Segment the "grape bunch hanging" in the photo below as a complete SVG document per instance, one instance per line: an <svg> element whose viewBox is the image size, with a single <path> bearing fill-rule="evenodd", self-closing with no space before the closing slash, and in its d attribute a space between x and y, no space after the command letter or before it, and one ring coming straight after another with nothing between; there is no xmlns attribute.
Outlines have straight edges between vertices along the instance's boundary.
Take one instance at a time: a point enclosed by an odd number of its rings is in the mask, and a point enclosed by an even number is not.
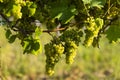
<svg viewBox="0 0 120 80"><path fill-rule="evenodd" d="M58 38L55 37L51 42L45 45L45 49L46 61L46 72L48 75L52 75L54 74L54 70L55 66L59 61L63 54L64 56L65 54L65 60L67 61L64 61L68 64L72 64L76 55L76 52L79 45L79 42L77 41L81 41L80 39L82 35L83 34L81 30L79 31L77 31L73 29L71 30L65 31L65 33Z"/></svg>

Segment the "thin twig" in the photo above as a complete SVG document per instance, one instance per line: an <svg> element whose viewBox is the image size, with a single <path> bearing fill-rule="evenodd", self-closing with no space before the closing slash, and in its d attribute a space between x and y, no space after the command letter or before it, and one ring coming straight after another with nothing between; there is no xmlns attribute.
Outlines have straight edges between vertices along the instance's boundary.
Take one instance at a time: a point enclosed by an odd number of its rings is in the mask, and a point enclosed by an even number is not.
<svg viewBox="0 0 120 80"><path fill-rule="evenodd" d="M43 32L55 32L65 30L67 28L57 28L59 29L49 30L43 30Z"/></svg>

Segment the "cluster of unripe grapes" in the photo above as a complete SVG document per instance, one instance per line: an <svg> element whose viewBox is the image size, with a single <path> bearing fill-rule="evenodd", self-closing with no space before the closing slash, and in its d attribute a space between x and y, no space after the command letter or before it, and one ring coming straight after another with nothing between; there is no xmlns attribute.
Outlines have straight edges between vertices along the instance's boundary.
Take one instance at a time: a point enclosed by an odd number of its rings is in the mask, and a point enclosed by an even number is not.
<svg viewBox="0 0 120 80"><path fill-rule="evenodd" d="M78 46L76 45L74 41L68 41L67 43L66 41L65 48L66 61L67 64L72 64L76 55L76 53Z"/></svg>
<svg viewBox="0 0 120 80"><path fill-rule="evenodd" d="M87 18L86 24L87 23L85 32L86 36L85 35L84 45L88 47L89 45L90 47L93 42L95 37L96 38L97 37L100 30L101 28L102 30L103 24L103 19L99 18L96 18L96 19L92 17L88 17L90 18Z"/></svg>
<svg viewBox="0 0 120 80"><path fill-rule="evenodd" d="M64 48L62 44L60 43L58 43L58 44L52 41L52 42L45 45L45 49L46 61L46 73L49 75L53 75L54 73L54 68L56 64L59 60L60 59L62 54L63 54L64 50Z"/></svg>
<svg viewBox="0 0 120 80"><path fill-rule="evenodd" d="M20 19L22 18L24 14L27 14L29 18L30 17L33 16L35 13L37 6L34 2L30 1L20 0L10 0L12 1L6 0L4 1L0 0L1 3L6 4L6 7L4 9L4 15L5 13L7 17L12 17L10 16L14 17L15 20ZM25 10L24 11L24 9L25 9Z"/></svg>
<svg viewBox="0 0 120 80"><path fill-rule="evenodd" d="M112 7L109 12L107 16L107 19L111 19L116 16L119 15L120 10L116 7ZM110 13L110 14L109 15L109 13Z"/></svg>
<svg viewBox="0 0 120 80"><path fill-rule="evenodd" d="M82 36L82 32L81 31L69 30L67 32L66 30L64 34L63 32L63 35L59 37L61 38L57 39L56 38L50 42L51 43L46 44L44 50L45 48L46 62L46 73L49 75L53 75L54 73L54 68L56 64L56 62L57 64L63 54L65 55L66 63L68 64L72 64L76 55L76 52L79 44L78 41L80 41L80 37Z"/></svg>

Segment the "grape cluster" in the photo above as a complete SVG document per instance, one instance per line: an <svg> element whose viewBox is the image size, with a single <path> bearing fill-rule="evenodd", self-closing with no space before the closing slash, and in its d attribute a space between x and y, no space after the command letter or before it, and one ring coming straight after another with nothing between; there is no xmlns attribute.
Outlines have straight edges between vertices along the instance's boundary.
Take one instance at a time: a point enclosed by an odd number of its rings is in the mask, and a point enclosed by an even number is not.
<svg viewBox="0 0 120 80"><path fill-rule="evenodd" d="M65 44L65 51L64 52L66 56L66 63L68 64L72 64L76 55L76 52L79 45L79 43L81 40L81 38L83 34L81 30L71 29L72 30L68 30L64 32L62 36L60 36L61 42L62 40Z"/></svg>
<svg viewBox="0 0 120 80"><path fill-rule="evenodd" d="M110 10L110 14L107 15L107 19L110 19L118 15L119 15L120 10L116 7L112 7Z"/></svg>
<svg viewBox="0 0 120 80"><path fill-rule="evenodd" d="M5 0L0 2L4 3L2 4L6 4L6 6L3 10L7 17L14 16L15 19L19 19L22 18L22 12L21 11L23 6L25 6L25 1L23 0ZM1 4L1 6L2 6L2 5Z"/></svg>
<svg viewBox="0 0 120 80"><path fill-rule="evenodd" d="M11 14L17 19L21 18L22 17L21 8L22 8L20 4L16 4L14 5L13 6L13 7L11 11Z"/></svg>
<svg viewBox="0 0 120 80"><path fill-rule="evenodd" d="M45 48L46 62L46 73L51 76L52 75L54 74L54 68L56 64L59 60L60 59L62 54L63 54L64 50L64 48L62 44L60 43L51 42L47 44L46 43Z"/></svg>
<svg viewBox="0 0 120 80"><path fill-rule="evenodd" d="M35 14L37 6L35 2L30 1L26 0L28 1L22 0L7 0L3 1L4 0L0 1L1 2L4 4L6 4L6 6L3 10L4 14L6 14L7 17L9 17L13 16L15 20L20 19L27 14L29 18L30 17L33 16ZM2 6L1 4L0 7Z"/></svg>
<svg viewBox="0 0 120 80"><path fill-rule="evenodd" d="M83 34L83 32L81 30L73 29L69 30L68 30L63 33L62 36L60 36L61 41L65 42L65 43L69 41L70 39L70 41L74 41L76 45L79 45L80 40L81 42L81 38Z"/></svg>
<svg viewBox="0 0 120 80"><path fill-rule="evenodd" d="M84 45L88 47L89 46L93 43L94 38L98 36L99 30L102 28L103 24L103 19L99 18L94 19L93 17L91 17L87 18L87 22L86 20L87 23L85 32L86 34L84 42Z"/></svg>
<svg viewBox="0 0 120 80"><path fill-rule="evenodd" d="M75 43L74 41L69 41L65 43L65 49L66 61L67 64L72 64L76 55L76 52L78 47Z"/></svg>
<svg viewBox="0 0 120 80"><path fill-rule="evenodd" d="M66 63L68 64L72 64L76 55L76 53L80 40L80 38L83 34L81 30L70 29L72 30L68 30L63 33L59 38L55 38L49 43L45 45L44 50L45 48L46 62L46 73L49 75L53 75L54 73L54 68L56 64L57 62L58 64L59 58L60 60L62 54L64 54L66 57Z"/></svg>

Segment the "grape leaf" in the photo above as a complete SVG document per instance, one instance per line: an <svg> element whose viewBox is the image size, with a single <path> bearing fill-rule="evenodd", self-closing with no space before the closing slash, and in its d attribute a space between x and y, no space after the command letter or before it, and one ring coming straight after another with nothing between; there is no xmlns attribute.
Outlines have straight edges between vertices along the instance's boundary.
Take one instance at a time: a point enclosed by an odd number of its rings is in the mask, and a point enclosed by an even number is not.
<svg viewBox="0 0 120 80"><path fill-rule="evenodd" d="M106 36L111 44L111 42L116 42L120 37L120 20L118 20L113 24L112 24L108 30L106 32L107 36Z"/></svg>
<svg viewBox="0 0 120 80"><path fill-rule="evenodd" d="M35 38L37 39L38 38L39 40L39 37L42 33L42 31L40 27L37 27L35 30Z"/></svg>
<svg viewBox="0 0 120 80"><path fill-rule="evenodd" d="M32 50L33 48L36 52L40 47L40 46L39 42L34 42L32 45Z"/></svg>
<svg viewBox="0 0 120 80"><path fill-rule="evenodd" d="M82 0L84 4L90 4L92 0Z"/></svg>
<svg viewBox="0 0 120 80"><path fill-rule="evenodd" d="M68 2L70 1L65 0L67 1L61 1L53 3L50 4L51 7L50 12L51 10L50 14L52 19L58 18L58 19L62 21L62 23L66 23L69 22L73 17L74 19L74 14L76 14L76 10L74 5L73 7L72 5L68 7L69 2L68 4Z"/></svg>
<svg viewBox="0 0 120 80"><path fill-rule="evenodd" d="M8 29L7 29L5 34L6 38L10 39L9 38L11 34L12 34L10 30Z"/></svg>
<svg viewBox="0 0 120 80"><path fill-rule="evenodd" d="M23 51L24 55L26 53L30 53L36 55L40 53L41 53L42 49L41 44L40 46L40 41L37 39L30 38L26 38L26 41L25 39L22 46L23 46L24 53Z"/></svg>
<svg viewBox="0 0 120 80"><path fill-rule="evenodd" d="M33 16L35 14L37 6L35 3L32 3L29 7L28 5L29 13L29 17Z"/></svg>
<svg viewBox="0 0 120 80"><path fill-rule="evenodd" d="M94 7L102 8L106 2L106 0L92 0L91 5L89 6Z"/></svg>
<svg viewBox="0 0 120 80"><path fill-rule="evenodd" d="M31 46L31 50L30 48L31 54L32 54L36 55L40 53L41 53L42 49L41 45L40 40L38 40L34 39L30 44Z"/></svg>
<svg viewBox="0 0 120 80"><path fill-rule="evenodd" d="M68 4L67 0L65 1L58 1L60 2L57 1L49 4L50 7L51 5L50 12L51 18L53 18L59 14L60 13L64 11L65 9L66 11L67 6L67 2Z"/></svg>
<svg viewBox="0 0 120 80"><path fill-rule="evenodd" d="M82 0L84 4L88 4L91 8L94 7L102 8L105 4L106 2L106 0Z"/></svg>
<svg viewBox="0 0 120 80"><path fill-rule="evenodd" d="M74 13L75 15L76 9L73 7L71 7L69 8L63 12L62 17L61 15L60 20L62 20L62 23L67 23L72 19L74 18ZM72 11L73 11L73 12L72 13Z"/></svg>
<svg viewBox="0 0 120 80"><path fill-rule="evenodd" d="M24 53L23 51L24 55L26 52L29 53L31 48L31 46L29 42L29 40L25 40L27 41L24 41L23 46Z"/></svg>
<svg viewBox="0 0 120 80"><path fill-rule="evenodd" d="M13 43L15 40L17 36L16 35L12 35L11 37L10 35L9 42L9 43Z"/></svg>

